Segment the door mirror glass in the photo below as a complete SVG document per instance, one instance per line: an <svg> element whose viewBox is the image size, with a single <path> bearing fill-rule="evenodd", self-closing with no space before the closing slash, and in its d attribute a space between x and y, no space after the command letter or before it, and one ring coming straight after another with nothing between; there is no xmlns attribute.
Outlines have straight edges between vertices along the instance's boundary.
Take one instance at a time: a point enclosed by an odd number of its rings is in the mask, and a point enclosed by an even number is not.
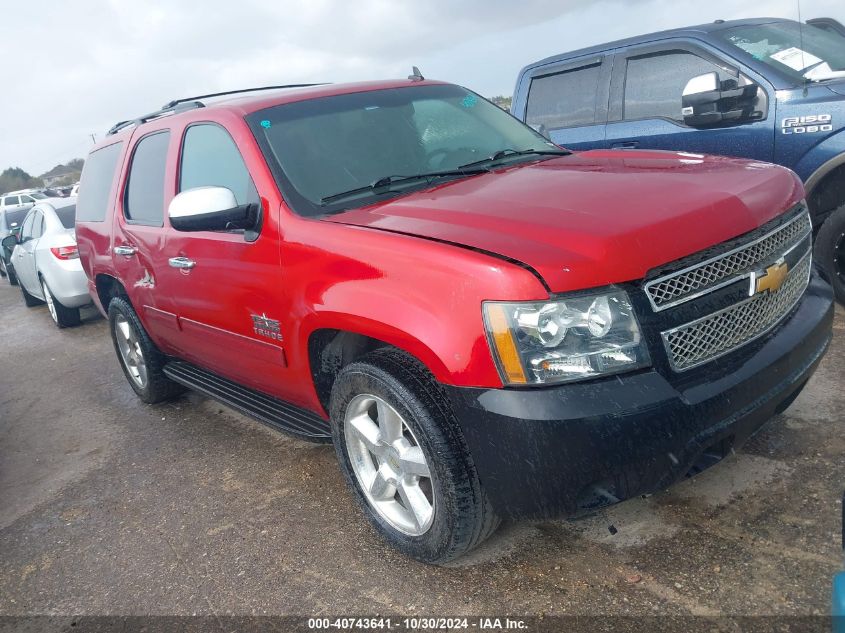
<svg viewBox="0 0 845 633"><path fill-rule="evenodd" d="M0 243L5 251L11 253L14 248L18 243L18 235L9 235L4 237Z"/></svg>
<svg viewBox="0 0 845 633"><path fill-rule="evenodd" d="M763 118L764 113L756 108L763 100L758 98L758 93L761 89L758 85L741 75L736 79L719 80L718 72L710 72L692 78L687 83L682 94L682 113L685 124L694 127L704 127L722 124L739 123Z"/></svg>
<svg viewBox="0 0 845 633"><path fill-rule="evenodd" d="M253 228L257 217L257 205L253 204L238 205L234 193L226 187L209 186L185 190L175 196L168 206L168 214L172 228L181 231L203 231L240 230Z"/></svg>

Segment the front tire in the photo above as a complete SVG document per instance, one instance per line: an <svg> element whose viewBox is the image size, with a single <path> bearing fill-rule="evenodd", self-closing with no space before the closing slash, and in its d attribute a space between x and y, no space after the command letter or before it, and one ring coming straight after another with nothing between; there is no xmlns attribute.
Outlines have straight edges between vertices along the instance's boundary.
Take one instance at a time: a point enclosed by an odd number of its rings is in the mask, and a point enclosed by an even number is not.
<svg viewBox="0 0 845 633"><path fill-rule="evenodd" d="M833 287L836 299L841 304L845 305L845 205L833 212L822 225L816 238L815 255L820 265L825 272Z"/></svg>
<svg viewBox="0 0 845 633"><path fill-rule="evenodd" d="M6 267L7 277L10 285L15 286L19 286L19 281L13 266L11 264L7 264Z"/></svg>
<svg viewBox="0 0 845 633"><path fill-rule="evenodd" d="M81 324L80 312L78 308L69 308L65 306L54 297L43 277L41 280L42 289L50 315L57 327L62 328L77 326Z"/></svg>
<svg viewBox="0 0 845 633"><path fill-rule="evenodd" d="M157 348L147 334L130 303L124 297L116 297L111 300L108 307L109 326L114 347L124 373L130 385L143 402L152 404L171 399L184 391L184 387L168 379L162 369L168 360Z"/></svg>
<svg viewBox="0 0 845 633"><path fill-rule="evenodd" d="M354 495L373 526L387 542L408 556L427 563L442 564L459 557L477 546L494 532L500 523L485 496L464 440L445 395L431 375L417 360L400 350L384 347L341 369L332 389L330 409L334 444L341 468Z"/></svg>
<svg viewBox="0 0 845 633"><path fill-rule="evenodd" d="M35 307L43 304L44 302L36 297L32 295L24 288L23 284L20 284L20 288L24 302L27 307Z"/></svg>

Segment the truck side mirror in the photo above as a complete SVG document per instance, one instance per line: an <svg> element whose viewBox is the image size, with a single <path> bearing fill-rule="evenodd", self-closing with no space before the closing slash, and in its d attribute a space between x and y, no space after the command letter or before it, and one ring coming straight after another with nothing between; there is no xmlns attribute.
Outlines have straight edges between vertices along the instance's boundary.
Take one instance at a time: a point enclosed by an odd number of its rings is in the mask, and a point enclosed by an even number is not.
<svg viewBox="0 0 845 633"><path fill-rule="evenodd" d="M743 86L735 79L720 81L717 72L713 71L694 77L687 82L682 94L682 113L685 124L694 127L704 127L726 123L737 123L761 118L763 113L756 109L756 105L759 86L749 80Z"/></svg>
<svg viewBox="0 0 845 633"><path fill-rule="evenodd" d="M257 214L256 205L248 204L239 205L232 191L225 187L209 186L185 190L174 197L168 207L168 214L172 228L179 231L214 231L252 228L256 224Z"/></svg>

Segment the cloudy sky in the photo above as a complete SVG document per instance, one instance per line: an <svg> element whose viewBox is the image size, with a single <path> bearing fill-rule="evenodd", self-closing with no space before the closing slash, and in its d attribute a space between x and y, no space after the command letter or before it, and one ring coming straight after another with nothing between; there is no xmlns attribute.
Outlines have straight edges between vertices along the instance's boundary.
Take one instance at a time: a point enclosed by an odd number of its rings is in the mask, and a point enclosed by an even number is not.
<svg viewBox="0 0 845 633"><path fill-rule="evenodd" d="M60 162L88 154L92 132L99 138L116 121L153 110L172 99L207 92L260 85L326 81L337 82L407 76L413 63L427 76L459 83L488 96L511 94L518 70L525 64L548 55L656 30L731 18L769 16L797 18L797 0L705 0L297 0L205 0L197 3L183 0L0 0L4 27L0 55L5 87L0 98L0 169L17 165L37 176ZM845 22L845 3L841 0L801 0L802 18L829 16Z"/></svg>

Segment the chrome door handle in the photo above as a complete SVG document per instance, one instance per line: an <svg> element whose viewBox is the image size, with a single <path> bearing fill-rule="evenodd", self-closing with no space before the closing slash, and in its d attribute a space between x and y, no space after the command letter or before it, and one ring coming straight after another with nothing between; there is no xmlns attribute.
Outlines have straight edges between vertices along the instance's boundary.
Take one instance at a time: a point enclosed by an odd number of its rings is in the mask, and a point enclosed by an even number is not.
<svg viewBox="0 0 845 633"><path fill-rule="evenodd" d="M182 269L192 269L196 264L196 262L186 257L173 257L168 260L170 266L175 268Z"/></svg>
<svg viewBox="0 0 845 633"><path fill-rule="evenodd" d="M127 246L123 245L121 246L114 246L113 252L117 255L121 255L126 257L130 257L136 254L138 249L132 246Z"/></svg>

